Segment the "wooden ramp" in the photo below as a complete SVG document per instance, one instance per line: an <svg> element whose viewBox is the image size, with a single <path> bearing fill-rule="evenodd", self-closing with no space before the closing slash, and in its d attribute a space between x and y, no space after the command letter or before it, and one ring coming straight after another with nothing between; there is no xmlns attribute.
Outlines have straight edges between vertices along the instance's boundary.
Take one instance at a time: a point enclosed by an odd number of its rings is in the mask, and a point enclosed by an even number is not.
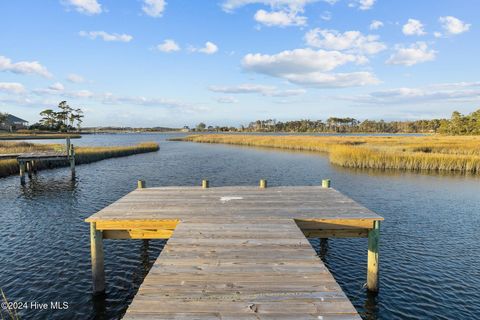
<svg viewBox="0 0 480 320"><path fill-rule="evenodd" d="M311 187L280 187L259 189L254 187L225 187L208 189L181 187L138 189L87 219L92 225L92 261L94 272L94 287L103 291L103 254L102 239L140 239L169 238L168 242L147 276L123 319L360 319L357 312L313 249L305 236L320 237L368 237L378 241L378 223L382 218L331 188ZM378 266L378 246L369 247L373 254L368 260ZM376 281L377 270L368 276Z"/></svg>

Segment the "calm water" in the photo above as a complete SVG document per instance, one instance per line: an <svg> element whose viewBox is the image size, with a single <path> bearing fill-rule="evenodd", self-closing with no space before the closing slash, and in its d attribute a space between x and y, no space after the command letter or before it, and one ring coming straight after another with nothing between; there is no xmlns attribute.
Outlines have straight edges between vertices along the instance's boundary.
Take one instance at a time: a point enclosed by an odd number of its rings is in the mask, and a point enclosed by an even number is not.
<svg viewBox="0 0 480 320"><path fill-rule="evenodd" d="M329 165L326 157L311 153L294 153L275 150L164 141L169 135L152 134L148 135L92 135L73 142L78 145L111 145L130 144L142 141L157 141L161 143L160 152L107 160L77 167L77 181L70 182L68 168L42 171L22 188L16 176L0 180L0 286L11 301L47 303L51 301L69 302L69 309L61 311L22 310L22 319L116 319L121 317L145 275L164 245L164 241L151 241L148 248L140 241L105 241L107 289L105 297L95 298L91 297L91 280L89 250L89 229L84 219L135 188L137 178L146 180L148 186L197 185L202 178L208 178L212 185L256 185L260 178L267 178L270 185L318 185L322 178L331 178L334 187L385 217L381 233L381 267L380 294L376 297L368 296L363 286L366 279L366 239L331 239L325 247L315 240L311 242L363 317L369 319L478 319L480 314L480 178L455 175L416 174L403 172L391 173L343 169Z"/></svg>

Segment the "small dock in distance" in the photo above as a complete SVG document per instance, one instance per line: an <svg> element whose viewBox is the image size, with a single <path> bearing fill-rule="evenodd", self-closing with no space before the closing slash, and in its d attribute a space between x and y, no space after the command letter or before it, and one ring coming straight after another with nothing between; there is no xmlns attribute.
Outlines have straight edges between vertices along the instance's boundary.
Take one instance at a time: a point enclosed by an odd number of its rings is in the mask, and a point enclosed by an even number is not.
<svg viewBox="0 0 480 320"><path fill-rule="evenodd" d="M139 188L87 219L91 226L91 248L94 292L99 293L105 290L103 239L170 239L143 282L125 315L124 319L336 319L361 319L349 300L309 243L307 237L323 238L340 237L369 237L367 286L370 291L378 291L378 256L379 224L383 218L331 188L328 180L321 186L267 188L266 180L262 180L259 187L221 187L209 188L208 181L204 181L201 187L177 187L145 188L144 182L139 181Z"/></svg>
<svg viewBox="0 0 480 320"><path fill-rule="evenodd" d="M25 184L25 173L31 178L33 173L37 173L37 166L39 162L46 161L52 162L53 161L60 161L69 162L70 166L72 181L75 177L75 151L74 146L71 142L69 136L66 139L65 151L44 151L38 152L22 153L0 154L0 160L4 160L13 159L17 160L19 167L19 171L20 181L22 185Z"/></svg>

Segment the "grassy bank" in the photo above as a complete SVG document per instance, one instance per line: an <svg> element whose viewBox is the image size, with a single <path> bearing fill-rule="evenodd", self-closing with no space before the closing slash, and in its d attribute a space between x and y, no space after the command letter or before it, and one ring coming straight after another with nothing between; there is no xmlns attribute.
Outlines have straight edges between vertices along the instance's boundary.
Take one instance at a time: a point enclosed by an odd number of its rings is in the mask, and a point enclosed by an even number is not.
<svg viewBox="0 0 480 320"><path fill-rule="evenodd" d="M85 164L110 158L127 156L137 154L158 151L160 146L156 143L150 142L146 142L131 146L97 147L76 147L75 152L76 164ZM54 151L63 150L64 146L63 144L35 144L23 142L0 142L0 154L37 152ZM16 160L0 160L0 177L3 177L19 173L18 165ZM63 166L67 166L69 163L57 162L42 162L38 163L38 170Z"/></svg>
<svg viewBox="0 0 480 320"><path fill-rule="evenodd" d="M69 137L73 139L82 137L78 134L68 134L46 133L37 134L33 133L0 133L0 140L24 140L47 139L64 139L67 137Z"/></svg>
<svg viewBox="0 0 480 320"><path fill-rule="evenodd" d="M296 150L324 152L328 154L331 163L345 167L360 168L391 169L416 170L449 171L480 173L480 136L424 136L418 137L410 136L280 136L228 135L194 135L174 140L208 143L216 143L277 148Z"/></svg>

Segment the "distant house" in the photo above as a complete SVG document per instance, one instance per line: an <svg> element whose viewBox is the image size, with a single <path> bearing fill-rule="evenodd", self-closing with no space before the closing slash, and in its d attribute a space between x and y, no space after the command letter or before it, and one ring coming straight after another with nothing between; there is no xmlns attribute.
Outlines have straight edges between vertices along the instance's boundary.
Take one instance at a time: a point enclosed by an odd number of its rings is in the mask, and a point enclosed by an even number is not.
<svg viewBox="0 0 480 320"><path fill-rule="evenodd" d="M29 122L23 119L22 119L10 114L8 114L6 120L1 124L0 125L0 129L5 130L12 131L20 129L24 129L28 128L29 124Z"/></svg>

